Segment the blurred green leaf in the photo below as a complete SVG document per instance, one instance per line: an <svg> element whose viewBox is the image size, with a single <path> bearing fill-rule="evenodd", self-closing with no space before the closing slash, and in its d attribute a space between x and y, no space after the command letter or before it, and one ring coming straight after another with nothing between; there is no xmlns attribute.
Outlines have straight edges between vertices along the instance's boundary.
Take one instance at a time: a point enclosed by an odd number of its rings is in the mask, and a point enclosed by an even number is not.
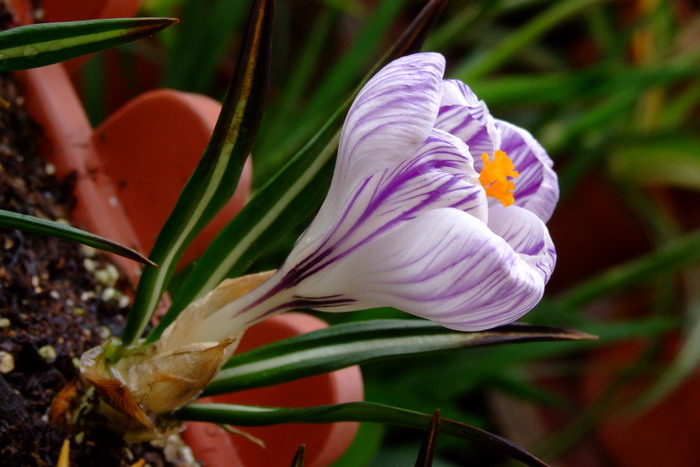
<svg viewBox="0 0 700 467"><path fill-rule="evenodd" d="M80 56L96 52L154 34L179 20L171 18L137 18L135 19L107 19L71 22L37 24L22 26L0 32L0 71L12 71L40 67L56 63Z"/></svg>
<svg viewBox="0 0 700 467"><path fill-rule="evenodd" d="M445 5L445 0L431 0L392 47L365 77L355 91L334 113L323 127L246 205L243 209L219 234L194 266L173 298L172 306L146 341L153 342L187 305L210 290L227 277L235 277L245 272L266 247L278 239L280 232L288 232L306 219L322 202L331 178L341 128L346 112L355 96L367 80L386 63L405 54L419 49L430 27Z"/></svg>
<svg viewBox="0 0 700 467"><path fill-rule="evenodd" d="M445 24L435 30L426 41L425 50L432 51L442 50L450 44L455 42L463 35L465 30L472 26L487 8L498 5L501 1L493 1L484 6L471 2L463 6L459 11L455 12L450 16Z"/></svg>
<svg viewBox="0 0 700 467"><path fill-rule="evenodd" d="M547 31L595 4L606 0L562 0L553 3L551 7L504 38L500 43L484 52L467 60L456 69L451 75L455 78L468 83L491 72L504 63L524 47L534 41Z"/></svg>
<svg viewBox="0 0 700 467"><path fill-rule="evenodd" d="M432 416L418 412L369 402L352 402L343 404L296 408L283 408L261 407L226 404L191 404L173 414L173 418L190 421L202 421L247 426L259 426L284 423L329 423L343 421L377 422L423 429L430 423ZM499 436L471 426L443 417L440 424L440 433L471 441L532 466L546 466L546 464L515 444Z"/></svg>
<svg viewBox="0 0 700 467"><path fill-rule="evenodd" d="M351 467L364 466L368 465L380 447L386 430L385 425L370 423L361 423L350 446L340 458L332 464L332 467Z"/></svg>
<svg viewBox="0 0 700 467"><path fill-rule="evenodd" d="M700 231L696 231L662 247L654 252L608 270L594 278L573 287L559 296L556 300L558 305L565 309L573 309L584 305L607 295L656 279L663 274L675 271L700 261Z"/></svg>
<svg viewBox="0 0 700 467"><path fill-rule="evenodd" d="M81 78L83 81L82 91L83 105L90 121L93 126L98 126L106 118L106 104L105 100L106 90L106 81L105 58L103 54L99 54L88 61L81 68Z"/></svg>
<svg viewBox="0 0 700 467"><path fill-rule="evenodd" d="M609 159L611 173L620 179L632 181L645 185L670 185L694 189L700 189L700 139L690 135L682 134L669 134L650 138L637 138L631 139L613 150Z"/></svg>
<svg viewBox="0 0 700 467"><path fill-rule="evenodd" d="M562 102L567 102L566 108L573 107L573 103L600 97L611 97L622 92L628 93L633 92L638 94L647 89L655 86L672 85L682 80L696 76L697 71L694 66L680 65L636 68L603 64L580 71L547 73L513 74L481 80L476 80L470 84L478 96L492 107L534 104L549 104L561 107Z"/></svg>
<svg viewBox="0 0 700 467"><path fill-rule="evenodd" d="M329 108L329 103L336 102L342 99L346 93L354 87L357 82L363 79L363 72L374 57L380 52L376 50L376 44L379 44L402 9L405 5L406 0L381 0L369 16L349 50L336 62L320 83L316 85L313 96L308 107L309 114L313 114Z"/></svg>
<svg viewBox="0 0 700 467"><path fill-rule="evenodd" d="M670 98L670 102L667 103L662 110L661 118L663 127L668 128L673 128L679 126L690 117L697 107L700 102L700 81L695 81L689 85L687 89Z"/></svg>
<svg viewBox="0 0 700 467"><path fill-rule="evenodd" d="M337 16L329 10L324 10L319 15L315 22L307 40L294 63L293 69L281 94L280 101L274 109L266 115L267 121L263 122L262 132L266 135L265 142L259 142L256 148L265 154L268 147L273 146L273 141L277 142L288 136L290 124L294 124L295 120L292 116L295 111L294 107L301 99L302 94L308 86L322 58L322 53ZM265 161L268 165L272 161Z"/></svg>
<svg viewBox="0 0 700 467"><path fill-rule="evenodd" d="M47 235L58 238L82 244L106 251L146 264L156 267L158 266L139 252L110 240L82 230L57 222L17 213L4 210L0 210L0 227Z"/></svg>
<svg viewBox="0 0 700 467"><path fill-rule="evenodd" d="M145 328L182 254L189 243L228 201L234 193L245 161L248 156L260 122L270 65L273 0L257 0L253 7L246 40L239 56L238 66L209 144L195 170L182 191L177 202L155 242L151 255L162 267L158 269L145 268L122 337L125 346L137 339Z"/></svg>
<svg viewBox="0 0 700 467"><path fill-rule="evenodd" d="M536 371L511 371L507 372L502 372L493 379L489 381L489 386L496 390L501 391L519 399L533 402L544 407L552 407L560 409L571 408L569 401L561 395L555 392L530 381Z"/></svg>
<svg viewBox="0 0 700 467"><path fill-rule="evenodd" d="M363 4L354 0L319 0L320 2L340 11L342 11L353 16L359 16L362 12L363 8Z"/></svg>
<svg viewBox="0 0 700 467"><path fill-rule="evenodd" d="M256 187L260 181L268 181L273 174L267 167L275 169L285 162L297 149L303 146L305 141L311 139L316 131L337 108L336 104L344 98L363 77L368 64L378 54L377 45L389 32L392 24L407 0L381 0L358 33L350 48L330 69L319 82L314 83L313 93L302 117L291 120L287 120L283 139L272 138L260 141L255 153L264 156L264 164L259 165L255 175Z"/></svg>
<svg viewBox="0 0 700 467"><path fill-rule="evenodd" d="M162 85L171 88L194 92L211 93L217 69L228 48L235 33L239 32L245 18L246 12L251 9L252 0L187 0L183 4L179 15L183 24L172 46L168 48L168 63Z"/></svg>
<svg viewBox="0 0 700 467"><path fill-rule="evenodd" d="M449 330L435 323L422 320L372 320L363 322L337 325L276 342L232 357L204 391L204 395L213 395L279 383L317 374L321 374L354 365L390 358L401 358L453 349L509 343L549 340L578 340L595 338L587 334L569 330L521 325L511 325L480 332L460 332Z"/></svg>
<svg viewBox="0 0 700 467"><path fill-rule="evenodd" d="M542 142L550 151L558 152L572 146L584 137L594 135L598 140L613 132L628 118L638 98L639 93L633 90L626 90L621 92L607 96L599 101L594 105L566 120L562 119L542 136Z"/></svg>

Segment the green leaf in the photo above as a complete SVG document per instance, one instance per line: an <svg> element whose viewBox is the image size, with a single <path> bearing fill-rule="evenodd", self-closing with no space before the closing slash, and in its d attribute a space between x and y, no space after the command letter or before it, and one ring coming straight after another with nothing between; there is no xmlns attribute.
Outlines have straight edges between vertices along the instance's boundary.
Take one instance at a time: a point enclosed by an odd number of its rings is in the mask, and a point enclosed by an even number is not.
<svg viewBox="0 0 700 467"><path fill-rule="evenodd" d="M672 134L659 136L654 138L636 138L621 145L612 152L610 159L611 172L621 180L631 180L646 185L671 185L698 190L700 186L700 139L689 135Z"/></svg>
<svg viewBox="0 0 700 467"><path fill-rule="evenodd" d="M178 21L172 18L138 18L134 19L110 19L40 24L22 26L0 32L0 71L13 71L44 66L99 51L151 35Z"/></svg>
<svg viewBox="0 0 700 467"><path fill-rule="evenodd" d="M390 30L391 25L405 4L407 0L381 0L374 9L355 39L349 50L336 62L319 82L315 84L313 95L310 99L303 117L287 121L284 136L281 141L275 138L265 141L256 149L256 153L264 155L266 163L255 174L256 181L261 180L267 181L274 173L266 173L265 166L278 167L310 138L323 123L328 114L335 110L334 104L341 101L360 79L374 55L368 52L376 49L376 44L380 43Z"/></svg>
<svg viewBox="0 0 700 467"><path fill-rule="evenodd" d="M288 423L329 423L345 421L377 422L423 429L430 423L432 416L418 412L369 402L352 402L342 404L297 408L281 408L261 407L226 404L192 404L174 413L173 418L190 421L202 421L247 426L257 426ZM546 466L546 464L514 443L492 433L450 419L442 418L439 428L439 433L475 442L486 448L492 449L531 466Z"/></svg>
<svg viewBox="0 0 700 467"><path fill-rule="evenodd" d="M351 96L338 109L316 136L289 161L246 205L242 211L223 229L195 265L173 299L173 305L146 341L152 343L187 305L213 288L226 277L234 277L244 273L265 248L276 240L281 232L287 232L300 224L321 204L331 177L340 131L344 116L354 97L368 79L385 64L396 58L419 49L431 25L444 7L446 0L431 0L395 44L375 66Z"/></svg>
<svg viewBox="0 0 700 467"><path fill-rule="evenodd" d="M514 74L474 81L471 86L475 93L492 107L534 104L549 104L559 107L562 102L579 102L586 98L613 97L623 92L634 92L638 95L648 88L659 86L668 86L697 75L697 67L686 65L670 65L635 68L618 65L602 64L589 69L572 72L560 72L514 75Z"/></svg>
<svg viewBox="0 0 700 467"><path fill-rule="evenodd" d="M502 41L484 53L472 58L464 63L453 73L454 77L467 83L475 79L483 76L494 70L501 65L526 46L554 27L583 10L603 0L564 0L553 3L551 7L532 20L505 37Z"/></svg>
<svg viewBox="0 0 700 467"><path fill-rule="evenodd" d="M420 356L405 360L397 364L393 361L379 362L366 367L364 372L367 377L367 389L373 398L382 402L419 408L424 411L432 410L440 399L439 405L445 412L449 409L444 399L458 399L470 391L479 391L487 387L501 388L499 379L506 372L515 371L521 366L539 359L565 356L622 341L657 336L678 325L669 319L649 318L621 323L591 323L580 328L592 334L600 334L599 340L533 342L516 347L503 345L471 348L467 356L464 352L443 352L437 360L434 356ZM569 374L579 375L583 367L569 365L566 369ZM560 321L563 313L556 313L550 321ZM568 310L568 316L581 315ZM416 390L407 391L409 387ZM423 383L430 381L429 386Z"/></svg>
<svg viewBox="0 0 700 467"><path fill-rule="evenodd" d="M163 80L163 86L192 92L210 94L216 75L217 69L227 49L231 46L232 39L239 29L252 2L248 0L186 0L182 5L178 14L183 22L175 41L168 49L168 63Z"/></svg>
<svg viewBox="0 0 700 467"><path fill-rule="evenodd" d="M347 467L368 466L379 450L386 430L385 426L380 424L366 423L361 423L350 446L340 458L333 463L333 467Z"/></svg>
<svg viewBox="0 0 700 467"><path fill-rule="evenodd" d="M460 332L449 330L435 323L423 320L372 320L362 322L337 325L272 343L232 357L204 390L204 395L213 395L269 385L313 375L325 373L350 366L384 359L422 355L446 350L506 343L554 340L577 340L594 339L591 335L570 330L514 324L480 332Z"/></svg>
<svg viewBox="0 0 700 467"><path fill-rule="evenodd" d="M58 238L82 244L106 251L146 264L156 267L158 266L139 252L108 239L103 238L94 234L60 223L31 216L12 212L4 210L0 210L0 227L22 230L23 231L47 235Z"/></svg>
<svg viewBox="0 0 700 467"><path fill-rule="evenodd" d="M273 111L267 113L261 131L266 135L265 139L257 142L254 153L263 155L264 165L273 165L273 157L268 155L270 151L276 152L280 140L290 135L289 125L298 121L294 115L294 107L301 101L302 95L314 78L314 73L323 57L324 48L328 41L328 37L336 23L337 15L325 8L317 17L306 41L298 55L294 60L294 67L290 72L278 103ZM257 163L255 176L260 179L266 179L264 174L259 176Z"/></svg>
<svg viewBox="0 0 700 467"><path fill-rule="evenodd" d="M190 242L228 201L234 193L245 161L248 156L261 119L264 94L267 86L270 64L273 0L257 0L253 7L247 35L237 62L238 66L210 141L192 176L188 181L156 241L150 256L162 266L158 269L146 268L142 275L131 312L128 318L122 339L125 346L139 337L149 320L183 252Z"/></svg>
<svg viewBox="0 0 700 467"><path fill-rule="evenodd" d="M558 297L555 302L565 310L582 306L606 295L638 285L656 279L665 273L671 272L700 261L700 231L696 231L666 245L654 252L608 270L592 279L575 286Z"/></svg>

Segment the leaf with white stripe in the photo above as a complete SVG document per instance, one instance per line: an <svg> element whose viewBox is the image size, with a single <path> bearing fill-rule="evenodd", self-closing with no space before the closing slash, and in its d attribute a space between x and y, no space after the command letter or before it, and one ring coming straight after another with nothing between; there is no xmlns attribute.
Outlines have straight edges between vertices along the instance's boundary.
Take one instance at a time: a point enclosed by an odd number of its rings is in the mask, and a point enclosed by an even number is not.
<svg viewBox="0 0 700 467"><path fill-rule="evenodd" d="M249 154L260 123L270 66L270 52L272 37L272 22L273 0L256 0L252 9L247 33L237 61L238 65L224 102L211 139L195 170L180 195L176 204L157 238L150 257L162 267L158 269L145 268L122 337L124 347L139 338L150 319L186 247L229 200L235 191L245 161ZM117 359L123 347L111 359Z"/></svg>
<svg viewBox="0 0 700 467"><path fill-rule="evenodd" d="M78 229L61 223L32 216L4 210L0 210L0 227L47 235L93 247L105 251L109 252L146 264L156 267L158 266L139 252L118 243L83 230Z"/></svg>
<svg viewBox="0 0 700 467"><path fill-rule="evenodd" d="M486 331L468 333L452 331L432 322L420 320L371 320L362 322L337 325L276 342L232 357L204 391L204 395L214 395L274 384L332 371L354 365L385 359L428 354L446 350L517 342L594 339L591 335L577 331L548 327L513 324Z"/></svg>
<svg viewBox="0 0 700 467"><path fill-rule="evenodd" d="M154 34L177 21L173 18L130 18L128 19L107 19L26 25L0 32L0 71L13 71L41 67L99 51Z"/></svg>

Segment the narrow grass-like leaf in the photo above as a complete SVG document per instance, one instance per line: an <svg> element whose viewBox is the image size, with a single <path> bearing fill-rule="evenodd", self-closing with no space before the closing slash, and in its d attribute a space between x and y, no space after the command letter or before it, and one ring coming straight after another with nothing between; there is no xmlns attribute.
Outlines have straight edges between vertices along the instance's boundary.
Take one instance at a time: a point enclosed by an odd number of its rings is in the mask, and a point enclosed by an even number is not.
<svg viewBox="0 0 700 467"><path fill-rule="evenodd" d="M504 373L517 373L523 370L523 366L542 358L558 358L632 339L645 339L657 337L677 325L672 319L647 319L624 323L592 323L583 329L590 333L601 335L599 340L558 341L534 342L517 346L501 345L471 348L468 352L448 351L440 354L413 358L401 362L393 361L379 362L365 367L368 385L372 386L373 398L377 398L379 402L394 404L405 407L415 407L425 411L438 407L443 408L443 414L458 410L455 401L461 399L465 393L482 390L486 387L501 387L500 381ZM581 365L563 365L560 374L579 376L586 370ZM405 388L419 387L421 391L410 391ZM568 311L567 315L581 315ZM559 318L565 311L554 315ZM461 414L460 419L466 418Z"/></svg>
<svg viewBox="0 0 700 467"><path fill-rule="evenodd" d="M678 270L682 268L700 261L700 230L676 240L654 252L611 269L592 279L575 286L558 297L555 303L564 308L575 308L591 302L596 299L627 288L645 283L658 277L663 274Z"/></svg>
<svg viewBox="0 0 700 467"><path fill-rule="evenodd" d="M231 44L231 40L245 20L245 14L252 2L248 0L209 0L203 5L203 0L188 0L182 3L180 17L182 21L182 27L175 41L168 49L168 64L163 81L163 86L193 92L209 94L214 83L217 69L226 50Z"/></svg>
<svg viewBox="0 0 700 467"><path fill-rule="evenodd" d="M300 445L296 452L291 464L291 467L303 467L304 463L305 445L301 444L303 445Z"/></svg>
<svg viewBox="0 0 700 467"><path fill-rule="evenodd" d="M339 102L352 89L354 84L362 78L362 72L375 54L367 52L373 49L389 31L391 24L399 13L406 0L381 0L377 5L359 33L349 50L333 65L323 79L314 86L314 92L309 102L303 117L288 121L284 139L278 140L261 141L261 146L257 148L258 153L263 154L266 162L265 166L278 167L310 138L324 122L330 112L334 110L333 103ZM268 180L274 173L267 173L263 170L257 170L255 176L256 180Z"/></svg>
<svg viewBox="0 0 700 467"><path fill-rule="evenodd" d="M467 83L492 71L505 62L521 49L535 40L550 29L585 9L603 0L564 0L553 3L551 7L532 20L505 37L501 42L484 53L465 62L454 72L452 76Z"/></svg>
<svg viewBox="0 0 700 467"><path fill-rule="evenodd" d="M566 147L582 139L582 135L598 133L602 137L620 127L638 99L638 93L626 90L607 97L599 103L576 116L560 126L560 131L554 132L547 139L542 141L550 151L555 152L563 151Z"/></svg>
<svg viewBox="0 0 700 467"><path fill-rule="evenodd" d="M375 422L410 427L424 430L431 420L431 415L405 409L369 402L352 402L343 404L296 408L279 408L248 406L228 404L192 404L174 413L173 418L191 421L202 421L247 426L258 426L288 423L331 423L343 421ZM531 466L547 466L544 462L514 443L484 430L442 417L439 429L439 433L475 442L482 446L496 451Z"/></svg>
<svg viewBox="0 0 700 467"><path fill-rule="evenodd" d="M653 138L638 137L616 148L609 160L612 173L622 180L633 180L643 185L671 185L698 190L700 189L700 139L693 136L681 134L671 134Z"/></svg>
<svg viewBox="0 0 700 467"><path fill-rule="evenodd" d="M669 128L673 128L681 125L690 117L697 107L700 100L700 81L694 80L687 88L673 96L671 101L666 103L662 111L661 119L664 127Z"/></svg>
<svg viewBox="0 0 700 467"><path fill-rule="evenodd" d="M637 68L606 65L570 73L548 73L513 75L473 81L471 85L477 95L491 107L530 104L549 104L556 105L562 102L616 95L621 92L633 91L638 93L655 86L671 85L687 78L692 78L698 74L695 66L680 65Z"/></svg>
<svg viewBox="0 0 700 467"><path fill-rule="evenodd" d="M433 414L415 464L415 467L432 467L439 433L439 427L441 419L440 415L440 411L438 408Z"/></svg>
<svg viewBox="0 0 700 467"><path fill-rule="evenodd" d="M0 71L12 71L40 67L56 63L80 56L96 52L147 36L152 35L179 20L171 18L136 18L134 19L111 19L37 24L18 27L0 32Z"/></svg>
<svg viewBox="0 0 700 467"><path fill-rule="evenodd" d="M514 324L486 331L465 333L449 330L435 323L423 320L371 320L337 325L272 343L235 356L228 361L205 390L204 395L213 395L279 383L317 374L321 374L357 364L362 364L384 359L428 354L445 350L507 343L555 340L583 340L595 337L576 331L554 328Z"/></svg>
<svg viewBox="0 0 700 467"><path fill-rule="evenodd" d="M224 228L197 262L173 299L173 305L147 340L153 342L187 305L213 288L226 277L234 277L243 273L270 243L275 241L281 232L287 232L300 224L320 205L329 184L344 115L361 86L384 65L392 60L419 49L433 23L444 7L447 0L431 0L392 47L365 78L356 90L334 114L314 138L303 148L249 201L241 212Z"/></svg>
<svg viewBox="0 0 700 467"><path fill-rule="evenodd" d="M183 252L190 242L233 195L244 163L249 153L261 119L264 94L267 86L270 64L273 0L256 0L252 11L247 36L238 58L238 66L210 141L197 167L187 183L156 241L150 256L162 266L158 269L148 268L144 270L122 338L124 345L128 345L140 336L155 308Z"/></svg>
<svg viewBox="0 0 700 467"><path fill-rule="evenodd" d="M303 47L295 61L286 84L281 93L280 102L273 111L267 113L266 117L269 121L263 123L262 131L266 136L265 141L259 141L256 147L263 155L266 165L270 163L270 158L266 157L267 151L271 150L277 145L284 135L289 133L289 125L294 122L294 106L301 100L301 96L308 86L319 63L322 59L323 50L337 17L331 10L325 9L319 15L315 22ZM256 165L256 177L258 171Z"/></svg>
<svg viewBox="0 0 700 467"><path fill-rule="evenodd" d="M58 238L82 244L119 255L142 263L157 267L157 265L139 252L108 239L96 235L61 223L36 217L12 212L4 210L0 210L0 227L47 235Z"/></svg>

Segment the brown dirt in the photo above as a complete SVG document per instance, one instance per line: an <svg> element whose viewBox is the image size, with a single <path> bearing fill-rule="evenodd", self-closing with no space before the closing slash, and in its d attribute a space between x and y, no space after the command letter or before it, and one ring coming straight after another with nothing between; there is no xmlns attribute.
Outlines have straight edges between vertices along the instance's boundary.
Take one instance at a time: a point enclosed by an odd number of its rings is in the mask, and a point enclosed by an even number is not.
<svg viewBox="0 0 700 467"><path fill-rule="evenodd" d="M77 376L75 361L86 350L101 343L104 339L122 328L127 302L121 297L126 288L124 282L116 278L107 257L73 243L14 230L0 229L0 465L25 466L55 465L62 442L67 438L71 440L71 465L88 466L92 465L111 466L129 465L142 457L151 465L164 465L162 454L148 444L129 445L118 436L101 427L82 433L67 434L61 427L48 423L48 409L56 393ZM53 169L40 158L41 132L24 111L21 93L9 74L0 74L0 95L11 104L10 108L0 110L0 208L54 220L67 218L72 202L71 179L59 180L52 176ZM0 2L0 25L7 17Z"/></svg>

